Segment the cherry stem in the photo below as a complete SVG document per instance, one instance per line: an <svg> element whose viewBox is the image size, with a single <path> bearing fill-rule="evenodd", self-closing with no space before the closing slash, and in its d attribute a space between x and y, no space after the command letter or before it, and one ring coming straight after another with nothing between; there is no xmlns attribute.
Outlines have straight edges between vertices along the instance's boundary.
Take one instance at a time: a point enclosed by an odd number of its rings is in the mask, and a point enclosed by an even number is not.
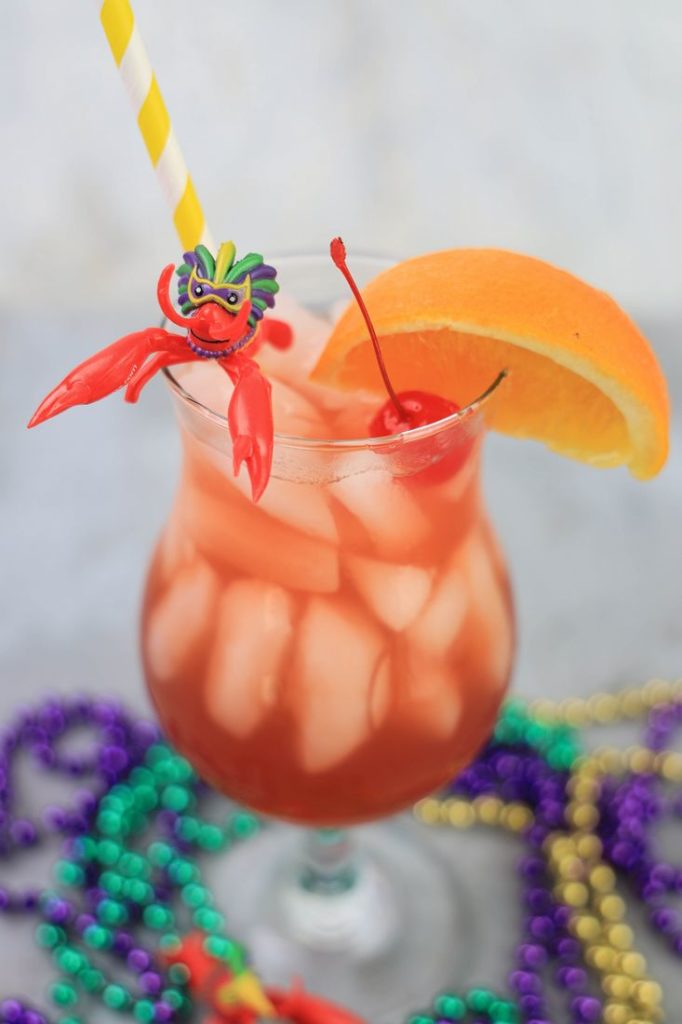
<svg viewBox="0 0 682 1024"><path fill-rule="evenodd" d="M378 366L387 392L401 420L409 425L409 415L400 401L392 385L385 363L377 335L369 314L359 289L347 266L345 246L341 238L337 237L330 242L330 254L334 263L344 276L356 300L367 326L373 346Z"/></svg>

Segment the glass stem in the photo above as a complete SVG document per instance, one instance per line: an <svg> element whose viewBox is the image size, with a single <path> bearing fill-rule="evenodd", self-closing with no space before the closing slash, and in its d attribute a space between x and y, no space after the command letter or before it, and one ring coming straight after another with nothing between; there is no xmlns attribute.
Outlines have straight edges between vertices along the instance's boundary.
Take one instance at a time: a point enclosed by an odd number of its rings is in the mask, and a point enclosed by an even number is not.
<svg viewBox="0 0 682 1024"><path fill-rule="evenodd" d="M307 892L330 896L347 892L355 886L359 874L354 845L349 831L331 828L305 830L302 862L299 881L301 885Z"/></svg>

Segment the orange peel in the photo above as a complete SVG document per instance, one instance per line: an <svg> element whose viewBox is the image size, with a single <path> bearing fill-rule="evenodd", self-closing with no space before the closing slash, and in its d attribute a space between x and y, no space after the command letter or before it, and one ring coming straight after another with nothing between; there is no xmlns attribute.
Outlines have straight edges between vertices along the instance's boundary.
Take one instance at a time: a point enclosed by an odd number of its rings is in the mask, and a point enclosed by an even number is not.
<svg viewBox="0 0 682 1024"><path fill-rule="evenodd" d="M664 375L648 342L626 313L609 296L567 272L532 257L495 249L455 249L423 255L400 263L380 274L362 290L378 335L395 390L422 389L464 405L483 391L503 368L509 375L486 405L489 427L516 437L535 439L564 455L598 466L627 465L634 476L644 479L654 476L664 465L668 451L669 403ZM365 323L354 302L337 322L312 374L314 380L343 389L384 392Z"/></svg>

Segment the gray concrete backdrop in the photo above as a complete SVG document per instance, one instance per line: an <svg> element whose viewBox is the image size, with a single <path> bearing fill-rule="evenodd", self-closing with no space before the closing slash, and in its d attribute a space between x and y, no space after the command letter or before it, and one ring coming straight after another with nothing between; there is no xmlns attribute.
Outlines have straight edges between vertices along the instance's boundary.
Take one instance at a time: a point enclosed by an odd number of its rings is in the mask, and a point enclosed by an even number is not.
<svg viewBox="0 0 682 1024"><path fill-rule="evenodd" d="M675 410L682 390L679 239L682 235L680 101L682 90L682 9L675 0L548 4L541 0L405 3L386 0L236 4L140 0L137 13L215 232L264 251L321 248L338 231L356 248L406 254L449 245L491 244L521 249L552 260L611 290L649 333L669 376ZM22 426L45 389L92 350L150 320L157 271L178 249L103 41L94 5L24 0L4 11L0 36L2 244L0 358L0 600L0 716L50 690L115 692L140 709L146 706L136 653L136 617L145 561L172 494L179 453L170 409L160 381L152 385L137 409L124 408L118 398L71 414L29 435ZM537 447L491 436L485 459L489 503L508 553L516 586L521 638L515 681L518 693L559 697L682 673L681 585L682 425L675 414L671 462L658 480L641 486L621 471L598 472L557 458ZM516 850L489 836L451 840L482 887L480 979L501 986L518 912L511 880ZM30 944L29 931L0 921L0 994L33 993L48 973ZM642 938L672 1005L682 1002L680 970L656 939ZM21 797L40 802L24 784Z"/></svg>

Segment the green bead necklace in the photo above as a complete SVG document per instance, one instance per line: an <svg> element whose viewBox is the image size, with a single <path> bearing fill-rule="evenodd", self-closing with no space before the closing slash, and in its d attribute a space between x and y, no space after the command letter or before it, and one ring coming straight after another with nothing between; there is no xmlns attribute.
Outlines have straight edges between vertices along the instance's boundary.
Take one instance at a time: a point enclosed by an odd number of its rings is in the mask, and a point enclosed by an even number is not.
<svg viewBox="0 0 682 1024"><path fill-rule="evenodd" d="M171 950L180 942L180 924L205 932L207 953L224 961L234 973L245 968L244 948L227 936L224 917L213 905L213 895L203 882L196 854L223 850L255 833L261 827L257 817L243 810L232 811L221 825L207 820L197 813L204 788L186 760L160 742L149 748L143 763L102 798L91 832L72 841L66 855L55 866L55 878L60 887L72 893L71 901L55 892L45 892L41 904L43 920L36 933L39 945L49 950L62 978L51 987L51 998L63 1014L58 1024L82 1024L74 1012L83 997L98 999L110 1010L130 1014L142 1024L167 1020L189 1005L186 993L187 972L180 964L169 968L162 979L153 967L152 955L133 935L142 928L157 934L157 951ZM120 983L107 968L117 958L139 975L134 988Z"/></svg>

